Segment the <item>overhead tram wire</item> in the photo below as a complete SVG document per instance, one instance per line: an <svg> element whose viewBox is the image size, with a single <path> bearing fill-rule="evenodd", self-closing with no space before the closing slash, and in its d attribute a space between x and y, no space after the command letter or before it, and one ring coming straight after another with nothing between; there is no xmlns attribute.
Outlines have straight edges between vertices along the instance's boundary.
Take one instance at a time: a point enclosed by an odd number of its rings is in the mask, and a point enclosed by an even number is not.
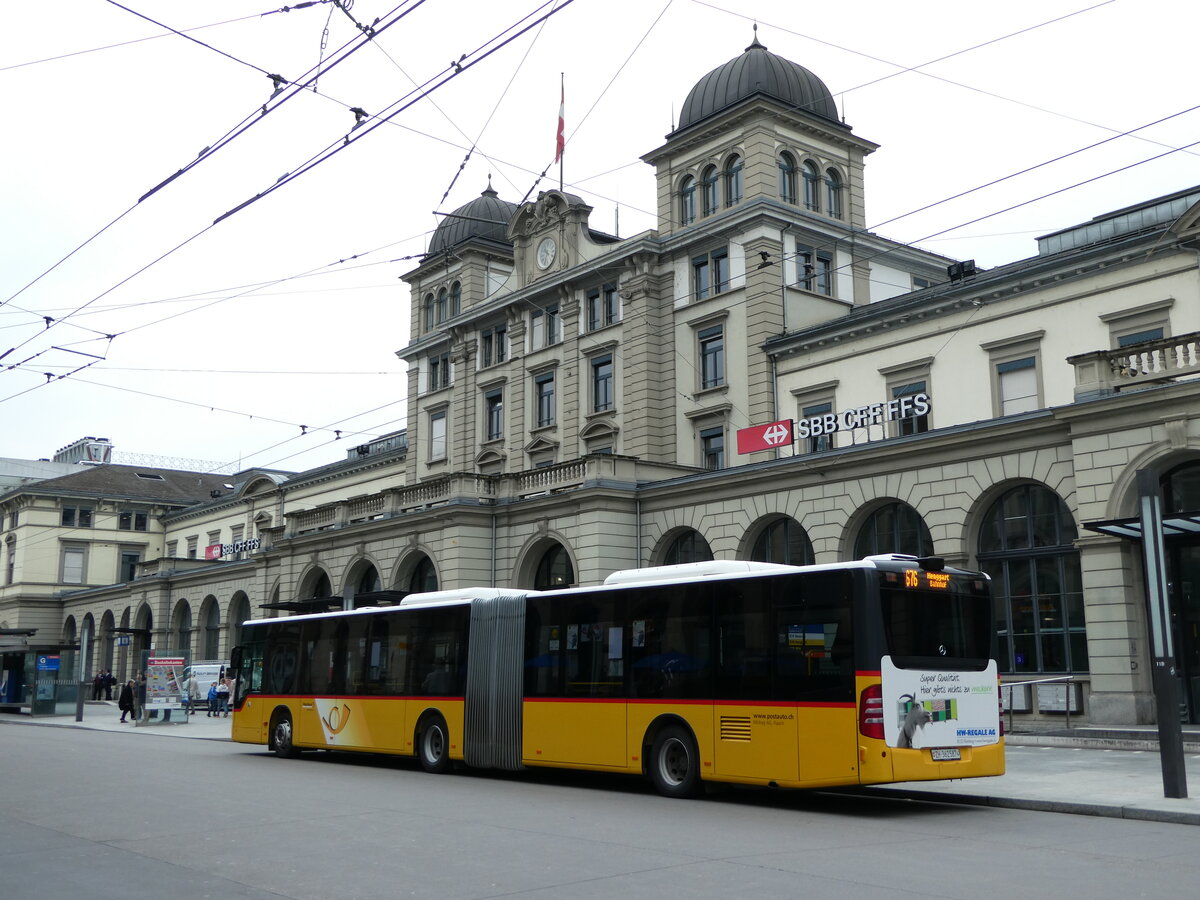
<svg viewBox="0 0 1200 900"><path fill-rule="evenodd" d="M1034 30L1092 10L1116 1L1108 0L1023 29L1000 36L911 67L879 57L759 19L700 0L690 0L696 4L748 21L755 21L772 29L843 52L894 67L896 71L856 86L835 92L840 96L907 73L916 74L979 94L1069 121L1117 134L1118 129L976 87L925 71L924 67ZM1160 146L1171 146L1145 137L1137 137L1142 141Z"/></svg>
<svg viewBox="0 0 1200 900"><path fill-rule="evenodd" d="M308 83L315 80L316 75L308 76L314 71L310 69L301 76L303 81L291 82L289 88L281 88L264 104L242 120L214 143L205 147L196 158L140 196L136 202L90 237L10 296L0 302L0 307L13 300L60 266L89 244L123 219L144 201L213 155L252 127L263 118L306 89ZM381 33L398 22L427 0L405 0L413 6L396 16L405 3L393 8L386 16L396 15L395 19L380 26L372 36L359 35L342 46L336 53L345 53L317 73L322 74L344 61ZM278 102L272 101L282 95Z"/></svg>
<svg viewBox="0 0 1200 900"><path fill-rule="evenodd" d="M348 134L340 145L335 145L309 159L300 170L280 179L268 189L220 216L209 225L142 267L64 317L56 320L49 327L56 326L198 238L221 222L319 165L409 108L421 99L446 84L454 78L483 61L546 19L570 5L575 0L566 0L562 4L509 36L503 37L511 28L490 39L470 54L464 54L448 75L445 70L426 83L438 82L427 89L420 90L417 97L404 104L411 92L392 105L403 104L389 114L373 117L373 124L365 125L365 131L353 139ZM27 339L0 355L0 360L42 335L44 331ZM477 54L478 57L463 65L461 61ZM2 403L11 398L0 398ZM416 0L418 5L426 0Z"/></svg>
<svg viewBox="0 0 1200 900"><path fill-rule="evenodd" d="M81 50L36 60L0 67L0 72L41 64L112 49L118 49L149 41L167 38L168 34L156 34L108 45ZM194 27L182 30L186 32L195 32L261 18L267 15L297 9L317 3L329 3L335 0L309 0L309 2L300 4L290 8L278 9Z"/></svg>
<svg viewBox="0 0 1200 900"><path fill-rule="evenodd" d="M667 0L665 5L630 52L626 58L617 69L588 109L572 129L570 136L564 140L564 146L570 142L625 68L673 3L673 0ZM553 165L552 160L537 177L523 198L521 204L526 202Z"/></svg>
<svg viewBox="0 0 1200 900"><path fill-rule="evenodd" d="M460 57L459 61L447 67L413 91L409 92L377 114L363 121L359 126L362 130L356 134L353 130L341 141L333 143L305 162L299 168L280 177L274 184L235 207L216 219L215 224L260 200L305 174L360 140L468 70L482 62L546 19L572 4L576 0L564 0L561 6L552 9L536 20L507 37L495 36L475 50ZM477 54L478 58L470 59Z"/></svg>

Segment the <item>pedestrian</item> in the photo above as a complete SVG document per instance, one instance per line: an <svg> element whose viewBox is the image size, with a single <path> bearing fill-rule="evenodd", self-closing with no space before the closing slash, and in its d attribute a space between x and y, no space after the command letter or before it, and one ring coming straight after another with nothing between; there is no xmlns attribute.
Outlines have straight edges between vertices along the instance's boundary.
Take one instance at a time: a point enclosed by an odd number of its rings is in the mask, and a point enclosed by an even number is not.
<svg viewBox="0 0 1200 900"><path fill-rule="evenodd" d="M92 700L100 700L105 682L103 670L99 670L94 677L92 684Z"/></svg>
<svg viewBox="0 0 1200 900"><path fill-rule="evenodd" d="M210 686L207 698L208 704L208 711L207 716L212 717L217 707L217 683L215 680Z"/></svg>
<svg viewBox="0 0 1200 900"><path fill-rule="evenodd" d="M199 686L194 676L189 679L186 698L188 713L190 715L194 715L196 710L196 706L200 700L200 693Z"/></svg>
<svg viewBox="0 0 1200 900"><path fill-rule="evenodd" d="M228 703L231 691L230 687L229 678L220 677L215 686L217 705L217 716L219 717L223 713L225 717L229 717L229 707Z"/></svg>
<svg viewBox="0 0 1200 900"><path fill-rule="evenodd" d="M134 708L134 719L141 717L145 710L147 687L146 673L144 671L139 674L136 686L136 704Z"/></svg>
<svg viewBox="0 0 1200 900"><path fill-rule="evenodd" d="M126 719L126 715L130 715L133 721L137 721L134 713L134 702L135 688L133 680L129 680L121 689L118 698L118 706L121 711L120 723L125 723Z"/></svg>
<svg viewBox="0 0 1200 900"><path fill-rule="evenodd" d="M112 700L112 691L117 682L110 669L106 669L104 682L105 700L110 701Z"/></svg>

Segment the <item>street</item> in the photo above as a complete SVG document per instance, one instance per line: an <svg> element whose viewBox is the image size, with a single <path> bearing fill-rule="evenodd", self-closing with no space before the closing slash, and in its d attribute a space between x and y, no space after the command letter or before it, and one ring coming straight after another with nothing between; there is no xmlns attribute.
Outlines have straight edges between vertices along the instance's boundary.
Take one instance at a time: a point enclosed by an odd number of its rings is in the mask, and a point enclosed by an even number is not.
<svg viewBox="0 0 1200 900"><path fill-rule="evenodd" d="M313 752L296 761L274 759L258 747L213 740L184 740L67 728L0 726L5 772L0 797L0 893L8 900L151 897L190 898L540 898L809 896L842 898L925 897L1165 896L1190 889L1200 873L1194 826L829 794L717 789L698 802L661 799L640 779L558 772L425 774L410 761Z"/></svg>

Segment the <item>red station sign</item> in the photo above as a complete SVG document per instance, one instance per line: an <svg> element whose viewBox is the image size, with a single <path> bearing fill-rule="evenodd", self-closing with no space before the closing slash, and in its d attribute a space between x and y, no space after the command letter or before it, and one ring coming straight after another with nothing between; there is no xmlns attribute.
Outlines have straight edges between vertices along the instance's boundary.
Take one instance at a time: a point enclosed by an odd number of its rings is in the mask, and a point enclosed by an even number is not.
<svg viewBox="0 0 1200 900"><path fill-rule="evenodd" d="M794 421L789 419L741 429L736 432L738 454L746 454L766 450L770 450L792 445L794 438Z"/></svg>

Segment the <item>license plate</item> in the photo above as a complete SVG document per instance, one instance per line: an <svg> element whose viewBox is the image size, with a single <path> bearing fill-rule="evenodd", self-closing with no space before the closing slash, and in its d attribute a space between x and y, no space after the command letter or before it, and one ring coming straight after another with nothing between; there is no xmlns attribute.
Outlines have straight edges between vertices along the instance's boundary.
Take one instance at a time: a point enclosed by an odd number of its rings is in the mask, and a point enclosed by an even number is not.
<svg viewBox="0 0 1200 900"><path fill-rule="evenodd" d="M933 748L931 751L932 760L937 761L956 761L961 759L961 754L959 748Z"/></svg>

